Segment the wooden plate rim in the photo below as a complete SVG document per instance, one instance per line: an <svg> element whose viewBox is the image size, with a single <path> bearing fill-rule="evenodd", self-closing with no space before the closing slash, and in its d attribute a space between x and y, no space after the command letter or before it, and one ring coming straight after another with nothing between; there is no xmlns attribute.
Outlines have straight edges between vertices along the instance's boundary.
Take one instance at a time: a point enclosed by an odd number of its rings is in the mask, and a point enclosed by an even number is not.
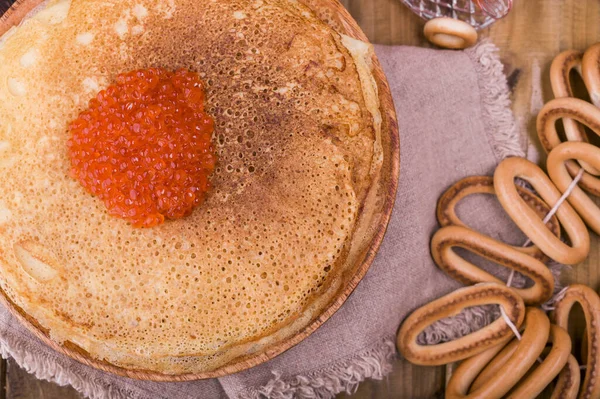
<svg viewBox="0 0 600 399"><path fill-rule="evenodd" d="M394 206L400 170L400 148L397 118L393 100L387 79L376 56L373 57L374 74L378 87L382 114L390 143L390 167L391 171L384 204L377 228L362 264L357 268L352 278L347 281L345 289L324 309L320 316L293 336L268 348L261 353L240 358L211 372L178 374L174 375L145 370L126 369L91 357L86 351L69 342L59 345L50 339L46 330L14 303L10 299L2 289L0 289L0 302L34 335L54 350L88 366L124 377L161 382L178 382L220 377L238 372L261 364L275 357L294 346L310 335L336 312L354 290L371 265L384 237ZM17 0L5 14L0 17L0 36L13 26L18 25L24 17L45 0ZM369 42L367 37L350 14L338 0L320 0L336 14L346 30L345 34L362 41Z"/></svg>

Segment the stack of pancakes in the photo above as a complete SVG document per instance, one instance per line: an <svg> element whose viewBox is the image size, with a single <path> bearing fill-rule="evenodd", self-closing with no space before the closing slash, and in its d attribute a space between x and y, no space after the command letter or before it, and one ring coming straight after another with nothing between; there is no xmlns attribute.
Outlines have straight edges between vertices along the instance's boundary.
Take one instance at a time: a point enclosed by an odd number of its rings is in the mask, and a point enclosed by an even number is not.
<svg viewBox="0 0 600 399"><path fill-rule="evenodd" d="M175 374L211 371L239 358L259 353L304 329L334 298L354 262L359 242L365 241L382 160L381 127L377 88L371 72L371 46L339 34L304 5L291 0L49 0L43 8L0 38L0 286L10 301L59 343L70 342L97 359L125 368ZM215 118L214 146L219 159L206 200L191 216L148 229L134 228L124 220L109 216L103 204L69 175L70 163L67 155L68 125L98 92L112 83L118 73L149 67L195 70L206 84L206 111Z"/></svg>

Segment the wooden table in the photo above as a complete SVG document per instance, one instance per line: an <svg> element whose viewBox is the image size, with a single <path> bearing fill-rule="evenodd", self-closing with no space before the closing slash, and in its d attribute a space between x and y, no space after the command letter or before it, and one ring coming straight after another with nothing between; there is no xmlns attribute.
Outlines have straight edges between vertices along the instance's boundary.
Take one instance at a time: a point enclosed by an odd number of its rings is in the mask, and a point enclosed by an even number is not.
<svg viewBox="0 0 600 399"><path fill-rule="evenodd" d="M524 139L532 148L536 147L534 118L542 103L552 98L548 78L549 65L552 58L562 50L573 48L582 50L600 40L600 2L596 0L514 0L515 5L508 17L482 32L482 37L489 37L499 48L513 94L513 109L524 134ZM423 22L397 0L342 0L343 4L347 7L374 43L422 46L430 47L423 37L422 30ZM340 395L341 398L363 399L368 398L422 398L443 397L446 370L442 367L433 368L417 367L399 359L394 365L394 371L383 381L368 381L362 384L354 395ZM0 363L0 383L4 389L0 389L0 399L27 398L68 399L81 397L74 390L38 380L21 369L11 361ZM565 282L579 282L587 284L597 290L600 288L600 249L598 237L592 233L591 255L586 262L564 273ZM11 0L0 0L0 13L4 10Z"/></svg>

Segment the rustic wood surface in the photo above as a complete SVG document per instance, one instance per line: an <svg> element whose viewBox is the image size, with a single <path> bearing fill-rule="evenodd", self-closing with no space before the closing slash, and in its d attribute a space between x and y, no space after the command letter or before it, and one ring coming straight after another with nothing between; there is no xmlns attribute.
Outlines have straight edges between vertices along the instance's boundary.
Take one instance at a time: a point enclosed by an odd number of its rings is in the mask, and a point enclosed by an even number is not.
<svg viewBox="0 0 600 399"><path fill-rule="evenodd" d="M535 146L534 115L541 105L551 97L547 75L552 57L562 50L573 48L582 50L600 40L600 2L596 0L514 0L515 5L508 17L482 32L482 37L489 37L500 49L500 54L506 66L513 92L513 108L520 124L528 135L531 145ZM342 0L373 43L428 46L422 34L423 22L396 0ZM394 366L394 371L383 381L369 381L362 384L353 396L343 395L339 397L356 399L371 398L427 398L442 397L445 378L445 368L430 368L413 366L399 359ZM53 384L38 381L10 362L0 366L0 385L8 390L0 389L0 398L79 398L77 394L65 387L58 392ZM565 282L579 282L587 284L597 290L600 288L600 249L597 236L592 233L592 249L588 260L565 274ZM0 0L0 7L7 0ZM540 79L542 90L538 90L539 85Z"/></svg>

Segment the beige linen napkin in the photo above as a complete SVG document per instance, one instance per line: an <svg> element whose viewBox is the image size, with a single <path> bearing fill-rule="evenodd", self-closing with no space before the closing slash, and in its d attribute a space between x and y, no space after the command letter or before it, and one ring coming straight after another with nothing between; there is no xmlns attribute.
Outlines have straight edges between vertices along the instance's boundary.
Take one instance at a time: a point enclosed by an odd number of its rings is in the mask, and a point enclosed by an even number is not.
<svg viewBox="0 0 600 399"><path fill-rule="evenodd" d="M492 44L484 43L468 51L455 52L403 47L377 47L376 51L388 76L398 112L401 141L401 174L395 209L384 242L369 272L340 310L327 322L306 340L268 363L222 379L182 383L151 383L121 378L86 367L47 348L23 328L4 308L0 308L0 349L4 357L11 356L24 368L38 377L74 387L85 395L94 398L260 398L326 398L342 391L351 391L365 378L381 378L390 371L395 356L394 337L400 322L415 308L460 286L436 268L430 257L429 240L436 228L435 209L437 198L453 182L468 175L491 173L499 160L508 155L523 155L514 121L510 111L506 81ZM488 233L515 243L522 239L492 198L477 198L466 202L458 209L461 215ZM432 342L467 331L485 322L491 316L482 311L474 311L430 330L424 340Z"/></svg>

